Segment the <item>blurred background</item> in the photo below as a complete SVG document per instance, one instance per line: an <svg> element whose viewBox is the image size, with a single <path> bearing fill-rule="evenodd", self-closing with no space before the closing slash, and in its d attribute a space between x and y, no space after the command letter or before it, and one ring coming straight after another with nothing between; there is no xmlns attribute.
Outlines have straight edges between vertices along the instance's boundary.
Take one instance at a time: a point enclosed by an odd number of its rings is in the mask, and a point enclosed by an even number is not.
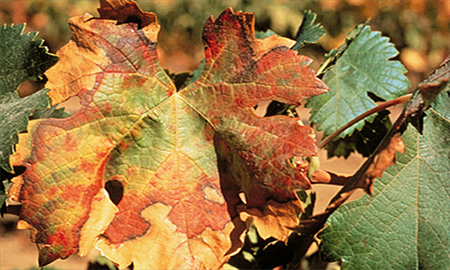
<svg viewBox="0 0 450 270"><path fill-rule="evenodd" d="M240 10L255 13L257 31L265 31L270 29L280 35L293 38L302 20L304 10L311 10L318 15L317 21L322 24L327 33L314 45L301 49L300 53L311 57L314 61L311 67L317 69L324 58L324 54L341 45L347 34L358 24L363 23L370 19L371 29L380 31L395 44L400 53L397 58L406 66L412 88L444 60L450 51L450 1L446 0L307 0L300 1L236 0L216 1L210 0L136 0L144 11L151 11L157 14L161 30L159 35L158 52L163 67L174 73L196 70L204 56L201 35L204 22L211 15L217 18L225 8L232 7L235 11ZM79 16L87 12L97 17L98 0L0 0L0 25L27 23L26 32L39 31L39 37L44 39L51 52L55 52L72 38L67 23L67 19L74 16ZM7 215L0 219L0 269L37 269L37 249L29 240L28 231L15 231L16 216ZM349 160L337 159L328 160L322 163L331 170L338 169L340 173L354 173L362 159L358 156L350 156ZM57 262L44 269L87 269L90 261L97 257L98 253L91 253L86 260L73 255L69 260ZM91 264L91 269L100 269L98 265ZM327 153L321 153L325 158Z"/></svg>
<svg viewBox="0 0 450 270"><path fill-rule="evenodd" d="M306 48L302 53L311 56L317 65L322 61L324 53L341 45L346 35L354 26L370 19L372 28L381 31L391 39L401 53L400 58L409 71L409 76L415 81L422 78L434 67L438 65L449 52L450 0L392 0L388 1L378 0L307 0L297 1L279 0L275 1L261 0L225 0L221 1L207 0L136 0L144 11L152 11L156 13L161 27L159 42L160 55L163 66L173 72L195 70L203 56L203 46L201 42L201 36L203 25L207 18L212 15L216 18L226 7L232 7L235 11L239 10L255 13L257 30L264 31L270 29L283 36L294 37L302 19L303 10L309 9L318 14L317 21L323 25L327 34L319 40L319 44ZM26 31L38 31L52 52L55 52L72 37L67 23L67 19L73 16L79 16L87 12L97 17L98 0L0 0L0 24L16 24L27 23Z"/></svg>

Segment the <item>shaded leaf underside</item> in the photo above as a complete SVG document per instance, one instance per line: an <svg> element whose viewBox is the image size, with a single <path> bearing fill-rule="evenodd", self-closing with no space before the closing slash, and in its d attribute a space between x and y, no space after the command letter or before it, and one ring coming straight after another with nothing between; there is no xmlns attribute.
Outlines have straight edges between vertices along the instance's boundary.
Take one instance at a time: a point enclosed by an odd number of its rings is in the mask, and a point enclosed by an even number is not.
<svg viewBox="0 0 450 270"><path fill-rule="evenodd" d="M354 133L343 138L336 139L328 143L326 146L328 158L335 156L342 156L346 158L355 150L364 157L367 157L371 155L385 136L392 124L389 117L389 111L385 110L377 114L372 123L364 125L360 132L354 132Z"/></svg>
<svg viewBox="0 0 450 270"><path fill-rule="evenodd" d="M327 88L307 66L311 60L288 49L292 42L274 35L262 40L254 39L253 15L227 9L215 22L211 17L206 23L203 36L206 60L203 72L198 80L179 92L159 64L156 53L156 36L159 29L154 14L145 13L149 23L140 29L134 24L118 24L113 20L94 19L89 15L69 20L74 36L73 40L58 52L61 62L47 73L51 98L55 103L76 95L82 100L83 108L69 118L36 121L27 143L32 153L18 155L17 162L28 166L18 198L22 203L21 219L37 230L36 242L40 244L40 264L44 265L58 258L64 258L86 248L79 243L92 242L103 232L97 246L122 266L134 262L135 267L186 268L216 268L225 262L228 254L239 248L239 237L245 228L236 211L240 191L246 194L248 208L263 209L269 200L285 203L295 199L294 189L311 187L304 171L294 168L288 161L293 156L308 157L316 154L311 128L299 125L298 119L280 116L260 119L253 113L253 107L261 100L273 100L298 105L307 97L323 93ZM113 180L120 182L125 190L117 208L109 205L112 215L99 221L107 230L98 227L98 235L85 236L97 203L109 199L103 195L105 182Z"/></svg>

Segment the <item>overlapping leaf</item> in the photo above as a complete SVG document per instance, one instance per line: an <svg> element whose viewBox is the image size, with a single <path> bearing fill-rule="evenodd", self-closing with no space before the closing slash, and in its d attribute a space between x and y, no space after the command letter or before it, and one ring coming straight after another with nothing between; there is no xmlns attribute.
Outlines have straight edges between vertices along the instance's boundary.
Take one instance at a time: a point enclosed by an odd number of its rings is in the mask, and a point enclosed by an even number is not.
<svg viewBox="0 0 450 270"><path fill-rule="evenodd" d="M46 94L47 90L41 90L34 94L24 98L18 96L17 89L21 83L27 80L38 80L48 68L55 64L58 58L53 55L48 53L48 49L44 46L42 46L43 40L36 39L37 33L22 33L26 25L9 26L5 25L0 27L0 131L0 168L10 172L13 171L8 160L13 151L13 147L18 141L18 132L26 130L28 122L28 118L35 109L48 107L49 102Z"/></svg>
<svg viewBox="0 0 450 270"><path fill-rule="evenodd" d="M332 52L328 59L331 66L327 68L322 80L331 88L328 93L309 99L307 105L311 109L311 121L317 124L317 128L324 131L327 136L360 114L376 106L375 102L367 95L371 93L384 100L393 99L406 93L409 83L405 75L406 70L399 61L388 60L396 56L398 52L386 37L382 37L380 32L371 31L369 25L360 25L349 36L346 43L339 49ZM361 130L365 122L371 122L375 116L367 118L341 133L340 138L353 133L355 129Z"/></svg>
<svg viewBox="0 0 450 270"><path fill-rule="evenodd" d="M218 268L241 246L240 237L247 227L239 216L265 213L267 204L273 208L295 200L295 191L299 188L310 188L305 172L307 167L295 167L290 162L291 156L307 157L316 155L312 130L299 124L298 119L281 116L262 118L256 116L252 108L264 99L299 105L305 98L325 92L327 88L307 66L311 60L288 49L294 42L274 35L261 40L254 38L253 14L227 10L216 20L210 19L206 22L203 35L205 46L205 66L199 79L179 92L158 63L156 51L156 38L159 28L154 14L141 12L135 3L101 1L100 15L112 9L118 12L99 19L87 15L69 20L74 36L71 42L59 51L61 62L47 73L52 100L59 102L77 94L81 100L83 108L69 118L34 122L31 135L24 141L24 148L31 147L31 152L17 155L18 164L27 165L18 199L22 202L21 227L30 226L36 232L35 239L40 246L40 264L44 265L58 258L64 258L76 252L86 254L94 244L123 267L133 262L136 268ZM104 185L123 188L117 207L110 202ZM293 213L278 217L280 226L288 226ZM293 203L289 209L300 211ZM240 200L240 194L246 197L245 203Z"/></svg>
<svg viewBox="0 0 450 270"><path fill-rule="evenodd" d="M450 219L447 206L450 201L450 186L448 179L450 164L448 157L450 153L450 144L447 138L450 115L449 105L450 99L447 93L443 93L428 112L424 121L423 136L414 129L408 129L403 136L406 146L406 152L398 156L397 165L388 169L382 178L375 183L373 197L366 196L362 199L343 206L329 219L330 226L321 235L325 257L329 260L335 260L342 259L344 269L446 269L450 262Z"/></svg>

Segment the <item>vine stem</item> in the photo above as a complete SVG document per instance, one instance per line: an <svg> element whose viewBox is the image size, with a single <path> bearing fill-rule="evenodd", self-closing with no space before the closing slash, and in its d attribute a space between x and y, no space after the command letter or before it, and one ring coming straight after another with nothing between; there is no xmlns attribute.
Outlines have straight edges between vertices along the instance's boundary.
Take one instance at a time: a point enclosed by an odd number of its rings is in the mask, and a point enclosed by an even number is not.
<svg viewBox="0 0 450 270"><path fill-rule="evenodd" d="M411 98L412 94L407 94L400 97L387 101L381 103L377 106L361 114L350 121L337 130L335 131L323 140L318 144L318 148L320 149L324 147L330 142L334 139L340 134L348 128L367 117L373 114L381 111L389 107L399 104L408 102Z"/></svg>

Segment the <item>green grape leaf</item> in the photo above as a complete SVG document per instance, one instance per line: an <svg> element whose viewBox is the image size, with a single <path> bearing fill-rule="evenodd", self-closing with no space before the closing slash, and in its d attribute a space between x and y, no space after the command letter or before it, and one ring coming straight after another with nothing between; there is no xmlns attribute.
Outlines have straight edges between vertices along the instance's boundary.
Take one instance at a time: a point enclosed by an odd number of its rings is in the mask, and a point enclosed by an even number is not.
<svg viewBox="0 0 450 270"><path fill-rule="evenodd" d="M313 44L317 42L317 40L325 34L325 31L320 24L314 23L316 19L317 15L313 12L307 9L304 14L303 20L298 30L295 38L297 42L291 49L296 50L309 44Z"/></svg>
<svg viewBox="0 0 450 270"><path fill-rule="evenodd" d="M45 108L36 109L30 118L30 120L40 119L49 118L64 118L68 117L72 114L68 112L63 108L58 108L58 106L57 105L53 105L53 106Z"/></svg>
<svg viewBox="0 0 450 270"><path fill-rule="evenodd" d="M408 80L404 74L406 70L399 61L388 60L395 56L399 53L386 37L382 37L380 32L372 31L368 25L359 25L352 33L341 49L334 50L326 61L328 63L335 63L331 66L327 66L324 74L323 79L330 88L329 92L319 96L310 98L305 105L311 109L311 122L316 123L318 130L323 130L326 136L330 134L346 123L362 113L376 106L375 101L369 96L370 92L380 99L387 100L395 98L405 94L409 84ZM365 122L373 122L375 114L349 128L340 134L341 138L351 134L356 130L361 130Z"/></svg>
<svg viewBox="0 0 450 270"><path fill-rule="evenodd" d="M358 35L360 35L367 23L361 25L357 27L351 31L350 32L345 39L345 42L339 47L335 49L333 49L328 53L325 56L324 62L322 64L318 72L318 76L320 76L330 68L336 64L336 62L348 48L351 43L355 40Z"/></svg>
<svg viewBox="0 0 450 270"><path fill-rule="evenodd" d="M3 25L0 29L0 128L0 167L6 171L11 172L12 168L9 162L10 155L13 153L13 147L18 141L17 133L27 129L28 118L35 109L48 107L49 103L48 97L45 90L39 91L29 96L22 98L18 96L17 89L20 84L27 80L38 80L48 68L55 64L58 58L54 55L49 53L47 48L43 45L43 40L36 39L37 33L23 33L25 26L23 23L22 25L12 26Z"/></svg>
<svg viewBox="0 0 450 270"><path fill-rule="evenodd" d="M256 31L255 34L255 38L259 39L263 39L269 37L273 35L277 35L276 34L273 30L269 29L268 30L264 32L262 31Z"/></svg>
<svg viewBox="0 0 450 270"><path fill-rule="evenodd" d="M450 142L447 138L450 127L450 98L448 93L442 93L436 100L424 119L423 136L414 128L407 129L402 137L406 145L406 153L398 155L397 165L386 170L384 176L375 183L373 196L366 196L359 200L340 207L328 220L330 225L319 236L322 240L322 250L325 259L329 261L342 259L344 269L447 269L450 264L450 217L448 213L448 205L450 201L450 184L448 177L450 170Z"/></svg>

